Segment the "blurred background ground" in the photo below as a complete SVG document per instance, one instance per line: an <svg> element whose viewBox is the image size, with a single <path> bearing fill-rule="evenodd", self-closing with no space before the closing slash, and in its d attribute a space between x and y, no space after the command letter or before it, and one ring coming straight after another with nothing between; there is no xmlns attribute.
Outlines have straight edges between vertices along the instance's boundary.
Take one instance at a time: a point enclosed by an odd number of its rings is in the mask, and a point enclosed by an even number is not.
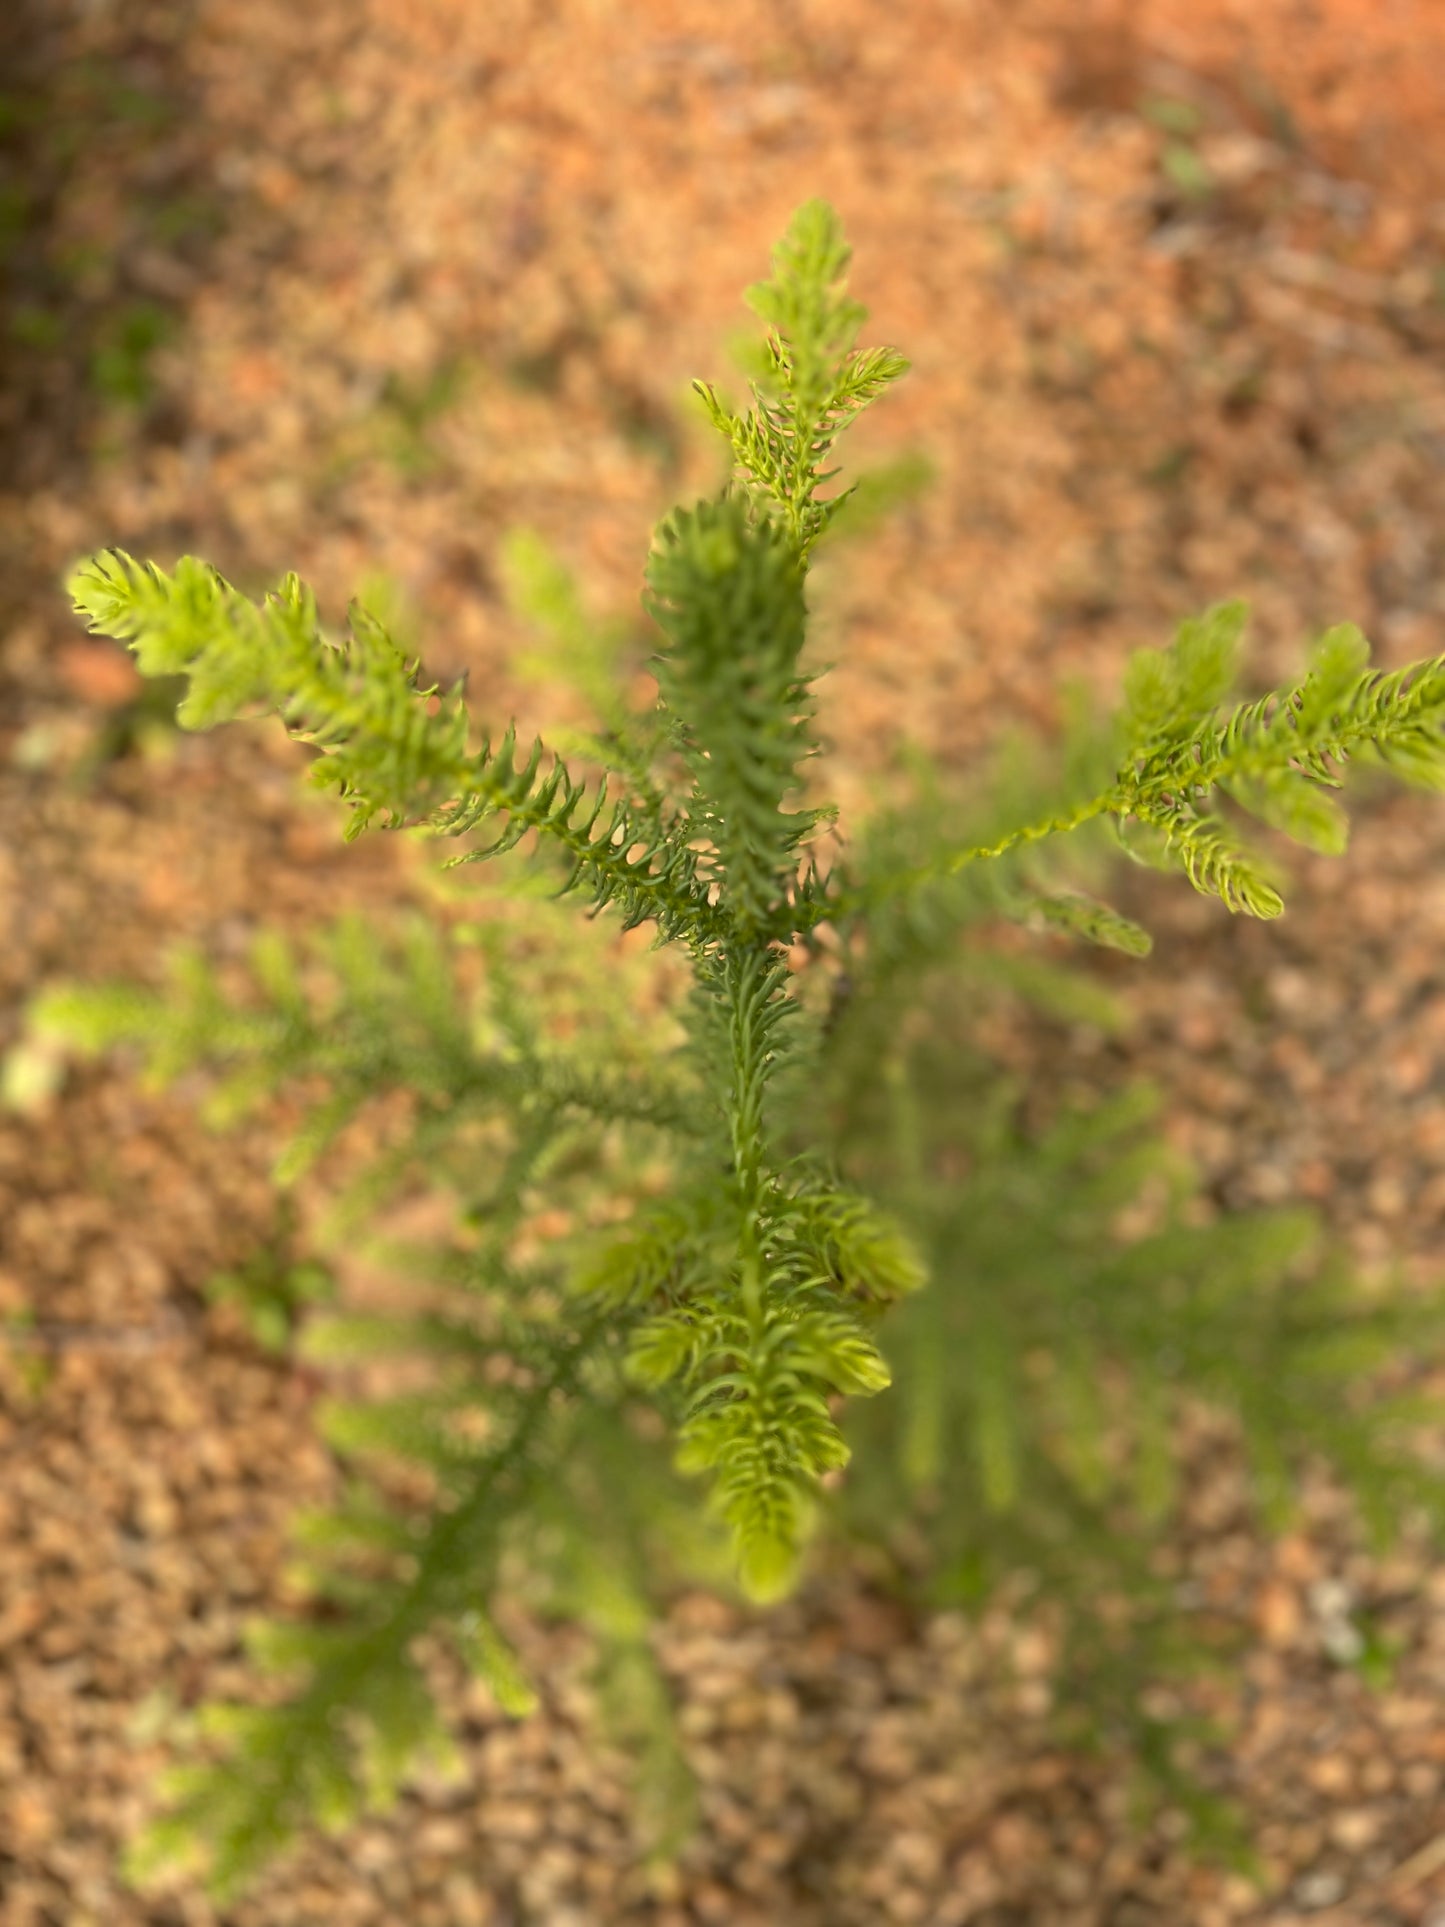
<svg viewBox="0 0 1445 1927"><path fill-rule="evenodd" d="M819 584L837 789L856 802L902 736L961 762L1013 720L1049 723L1061 672L1110 686L1127 652L1221 595L1249 596L1260 676L1288 674L1306 637L1332 619L1358 619L1390 664L1445 648L1445 8L1429 0L1140 0L1118 6L970 0L814 4L475 0L11 0L0 99L0 571L0 1050L14 1039L26 997L55 975L157 974L180 939L234 955L259 923L403 902L417 889L412 856L379 837L341 854L333 820L299 799L287 745L243 730L145 752L125 661L79 635L56 584L75 555L110 541L165 561L193 549L249 587L294 566L335 616L360 582L384 577L441 676L466 668L482 714L508 714L514 629L497 592L498 540L519 521L544 531L602 609L631 607L654 516L718 474L684 398L690 376L722 370L743 287L797 202L824 192L843 213L874 332L914 357L915 375L858 435L860 460L926 454L934 484ZM205 1310L198 1286L270 1230L265 1138L199 1136L186 1109L101 1068L75 1077L44 1115L0 1120L0 1574L0 1916L8 1927L154 1923L511 1923L1086 1924L1445 1921L1445 1585L1417 1561L1369 1562L1329 1520L1269 1547L1231 1515L1212 1521L1207 1571L1258 1632L1230 1698L1241 1732L1228 1768L1259 1829L1258 1881L1196 1866L1168 1820L1131 1832L1125 1763L1062 1757L1047 1739L1047 1671L995 1620L917 1622L838 1576L771 1618L684 1599L660 1633L704 1803L701 1834L670 1873L638 1867L619 1772L585 1742L584 1656L568 1634L521 1630L544 1687L544 1714L512 1729L479 1700L458 1709L470 1780L421 1788L345 1843L315 1845L222 1915L187 1887L143 1900L117 1883L115 1850L144 1808L173 1712L239 1683L238 1626L281 1593L285 1517L333 1478L306 1420L315 1385ZM1136 1019L1123 1041L1063 1036L1052 1073L1086 1079L1148 1071L1221 1204L1313 1200L1363 1264L1435 1277L1445 1204L1445 811L1394 797L1365 807L1347 867L1302 861L1286 921L1250 928L1160 879L1126 886L1159 938L1153 964L1105 970ZM1364 1601L1401 1648L1383 1691L1331 1656L1329 1601Z"/></svg>

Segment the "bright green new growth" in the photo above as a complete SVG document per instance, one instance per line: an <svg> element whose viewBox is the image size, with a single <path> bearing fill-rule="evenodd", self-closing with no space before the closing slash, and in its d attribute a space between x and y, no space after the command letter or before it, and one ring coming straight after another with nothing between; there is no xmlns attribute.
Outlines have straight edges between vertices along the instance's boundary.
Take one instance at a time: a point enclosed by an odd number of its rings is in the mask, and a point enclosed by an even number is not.
<svg viewBox="0 0 1445 1927"><path fill-rule="evenodd" d="M840 288L851 254L833 210L815 200L798 211L773 256L773 278L748 289L747 302L769 326L760 380L752 385L755 408L743 417L728 412L707 383L694 384L712 420L726 438L757 502L779 518L802 563L852 492L822 500L818 492L838 471L823 469L834 441L851 419L908 370L908 362L895 348L856 349L855 342L867 311Z"/></svg>
<svg viewBox="0 0 1445 1927"><path fill-rule="evenodd" d="M423 1467L436 1497L427 1521L369 1495L318 1528L317 1588L345 1611L333 1625L285 1629L272 1654L301 1680L290 1702L230 1716L231 1765L190 1770L154 1845L164 1853L204 1838L220 1885L235 1884L312 1817L340 1821L390 1784L435 1725L417 1640L440 1626L512 1707L527 1697L490 1610L509 1551L646 1670L638 1620L664 1517L676 1538L679 1496L645 1443L660 1408L684 1474L705 1474L747 1592L769 1600L789 1587L824 1478L848 1461L839 1406L888 1386L878 1319L925 1281L915 1241L937 1257L966 1232L938 1197L937 1146L908 1116L915 1073L892 1033L906 987L968 917L990 908L1142 955L1149 939L1134 923L1022 862L1029 849L1100 818L1237 912L1276 915L1279 896L1220 800L1319 849L1343 845L1336 790L1346 761L1372 756L1411 780L1445 784L1445 660L1372 673L1355 631L1331 631L1301 686L1228 708L1243 610L1226 604L1131 665L1112 778L1062 804L1000 816L970 840L936 799L896 836L885 819L856 860L824 875L806 846L825 809L802 798L815 742L805 653L807 564L844 497L824 495L835 438L907 365L895 351L854 347L864 311L840 291L849 254L832 210L814 201L796 216L751 304L769 325L765 375L741 418L701 391L740 471L729 490L663 521L648 564L646 607L660 631L657 713L639 718L599 693L598 657L586 657L600 722L578 773L539 744L477 738L461 690L439 691L360 607L340 644L323 635L312 596L293 576L259 604L189 557L170 574L111 550L77 567L69 586L91 628L130 644L145 675L189 677L178 720L189 729L270 712L317 751L310 778L349 804L348 838L375 824L482 838L454 863L527 851L625 927L648 923L686 958L693 982L681 1045L661 1035L645 1053L592 1002L573 1048L547 1037L545 973L509 978L493 925L473 933L488 955L484 1002L468 1004L446 945L422 932L389 949L352 927L322 948L336 991L320 1008L280 945L258 948L259 1004L237 1011L198 964L174 994L57 992L40 1021L80 1042L141 1042L162 1076L196 1063L225 1067L235 1105L306 1078L327 1086L282 1163L289 1177L383 1089L412 1094L412 1133L371 1182L371 1199L420 1166L463 1200L458 1248L429 1262L461 1295L450 1308L378 1325L337 1317L314 1329L335 1350L411 1350L433 1361L429 1390L356 1406L334 1429L345 1449ZM956 1379L960 1400L920 1393L905 1455L916 1479L931 1477L957 1424L986 1511L1010 1514L1031 1461L1009 1398L1011 1334L975 1290L975 1317L956 1364L935 1347L925 1364ZM796 991L788 965L832 925L856 989L824 1013ZM832 1114L804 1119L796 1094L814 1085L865 1118L892 1077L899 1097L872 1165ZM579 618L562 585L542 579L535 612L565 633ZM1089 1373L1065 1360L1058 1394L1091 1424ZM589 1543L588 1584L556 1571L555 1545ZM527 1227L543 1194L569 1229L538 1243ZM661 1145L670 1163L662 1197L647 1169Z"/></svg>

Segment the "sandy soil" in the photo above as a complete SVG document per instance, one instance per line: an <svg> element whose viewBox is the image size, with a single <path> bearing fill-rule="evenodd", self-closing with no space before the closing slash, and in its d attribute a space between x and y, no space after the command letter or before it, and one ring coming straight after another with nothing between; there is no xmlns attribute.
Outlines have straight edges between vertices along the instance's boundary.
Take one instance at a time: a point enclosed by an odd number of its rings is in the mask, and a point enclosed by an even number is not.
<svg viewBox="0 0 1445 1927"><path fill-rule="evenodd" d="M0 25L0 275L8 334L0 381L0 822L0 1049L34 988L58 975L157 974L177 940L236 955L256 925L409 898L416 859L380 838L342 854L331 820L299 799L287 746L245 731L87 765L134 691L124 660L79 636L55 584L74 555L109 541L165 559L190 548L248 584L295 566L334 611L365 577L386 576L442 675L465 667L489 714L509 712L516 631L497 594L497 543L519 521L553 538L601 609L632 605L651 519L717 478L716 457L683 401L690 376L721 371L739 299L793 205L823 191L844 213L875 335L909 351L915 375L858 435L860 460L925 453L935 485L820 585L837 789L854 801L903 735L962 762L1012 719L1049 722L1061 672L1109 686L1127 652L1219 595L1250 596L1260 675L1285 674L1327 620L1360 620L1388 663L1444 648L1445 7L1360 0L1148 0L1126 7L904 0L902 5L473 0L38 0ZM1231 1524L1210 1565L1259 1630L1232 1697L1241 1725L1231 1771L1260 1828L1260 1882L1194 1865L1169 1825L1129 1830L1125 1763L1066 1759L1050 1745L1038 1681L1005 1679L1006 1623L916 1622L840 1576L769 1619L687 1598L658 1635L704 1795L701 1835L670 1873L638 1865L619 1767L586 1743L585 1651L566 1632L522 1629L546 1692L537 1720L509 1728L480 1697L458 1709L467 1785L422 1787L343 1844L315 1844L223 1915L187 1886L143 1899L119 1886L114 1853L145 1808L176 1711L243 1683L239 1625L283 1594L284 1519L334 1478L306 1423L315 1383L259 1354L199 1293L270 1226L264 1130L221 1144L196 1133L186 1105L92 1068L35 1116L0 1118L0 1766L0 1916L9 1927L408 1922L449 1927L918 1922L943 1927L1445 1922L1445 1584L1417 1557L1372 1563L1331 1518L1272 1546ZM1160 939L1151 967L1100 965L1136 1013L1124 1042L1069 1041L1068 1076L1150 1074L1171 1093L1172 1129L1223 1203L1313 1199L1363 1264L1435 1278L1445 1209L1445 811L1395 798L1364 808L1348 867L1301 861L1287 921L1247 928L1159 880L1126 886ZM1329 1658L1328 1603L1343 1585L1402 1642L1394 1684L1378 1693Z"/></svg>

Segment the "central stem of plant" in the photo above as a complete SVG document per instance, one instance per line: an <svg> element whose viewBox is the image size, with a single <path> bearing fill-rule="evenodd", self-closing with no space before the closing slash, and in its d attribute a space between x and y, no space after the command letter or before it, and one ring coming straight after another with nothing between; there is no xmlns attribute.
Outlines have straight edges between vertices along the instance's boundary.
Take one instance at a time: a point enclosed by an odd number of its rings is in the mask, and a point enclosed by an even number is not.
<svg viewBox="0 0 1445 1927"><path fill-rule="evenodd" d="M740 1289L751 1327L756 1331L761 1323L764 1257L760 1233L767 1149L763 1115L767 1086L774 1065L774 1032L785 1015L784 964L770 945L743 940L728 948L721 961L719 990L725 1007L730 1061L727 1110L733 1184L738 1211Z"/></svg>

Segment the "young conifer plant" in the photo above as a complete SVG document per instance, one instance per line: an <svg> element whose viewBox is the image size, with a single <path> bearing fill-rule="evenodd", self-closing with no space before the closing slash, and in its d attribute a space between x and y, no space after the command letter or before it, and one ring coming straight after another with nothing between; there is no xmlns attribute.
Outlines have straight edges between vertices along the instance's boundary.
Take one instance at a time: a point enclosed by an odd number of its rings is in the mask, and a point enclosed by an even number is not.
<svg viewBox="0 0 1445 1927"><path fill-rule="evenodd" d="M1365 761L1424 786L1445 787L1445 658L1378 672L1356 628L1329 630L1292 687L1235 698L1242 606L1217 607L1132 663L1102 769L1064 795L1002 793L965 806L939 787L844 839L814 788L813 668L806 653L809 567L852 492L831 490L838 437L908 366L897 350L856 345L864 311L842 288L849 253L832 209L815 200L797 213L749 301L768 331L749 406L739 411L697 384L734 469L722 493L667 516L645 569L659 699L647 714L628 708L565 584L532 557L522 573L596 710L596 731L559 753L480 730L459 687L440 690L361 606L335 641L295 575L257 602L191 557L169 571L109 549L76 567L69 589L92 630L130 646L144 676L188 679L177 720L188 730L269 714L315 753L309 776L347 811L346 836L407 827L460 846L451 863L507 862L601 922L649 929L690 981L668 1017L639 1034L586 929L508 946L507 904L384 937L347 923L302 960L269 935L255 948L256 997L238 1006L194 958L164 995L124 987L56 989L40 1002L37 1025L80 1046L143 1045L161 1077L199 1065L224 1073L215 1106L228 1115L284 1087L314 1094L277 1175L291 1181L373 1097L407 1091L412 1125L353 1202L369 1209L420 1166L458 1199L458 1236L430 1267L416 1315L321 1314L310 1327L315 1352L429 1359L425 1382L336 1410L329 1436L370 1475L303 1535L322 1613L263 1630L257 1648L290 1682L263 1706L212 1710L221 1755L181 1770L150 1853L205 1849L218 1888L233 1888L308 1823L343 1824L439 1735L426 1639L448 1639L513 1711L531 1702L493 1608L518 1571L587 1619L620 1658L633 1712L661 1690L646 1653L646 1602L664 1547L717 1521L744 1592L764 1603L788 1592L819 1505L849 1457L843 1411L890 1385L879 1323L896 1303L909 1391L891 1430L859 1435L961 1521L1009 1522L1000 1553L1051 1574L1073 1543L1109 1546L1112 1470L1097 1448L1111 1425L1126 1432L1140 1495L1166 1490L1176 1400L1200 1393L1237 1412L1262 1467L1322 1449L1393 1518L1443 1494L1380 1417L1345 1409L1337 1388L1387 1351L1397 1327L1337 1285L1283 1313L1308 1234L1296 1218L1218 1239L1177 1219L1128 1249L1106 1227L1154 1166L1131 1114L1059 1121L1034 1153L1012 1145L1011 1111L944 1067L980 981L956 976L930 1030L931 987L965 924L1002 914L1143 956L1144 930L1061 880L1059 856L1096 826L1249 917L1281 912L1277 881L1242 826L1249 816L1319 851L1344 848L1344 772ZM1101 1388L1111 1370L1127 1373L1131 1399L1106 1415ZM470 1002L458 959L482 949L482 1001ZM1021 1363L1042 1349L1056 1368L1040 1382ZM679 1784L663 1728L660 1784Z"/></svg>

